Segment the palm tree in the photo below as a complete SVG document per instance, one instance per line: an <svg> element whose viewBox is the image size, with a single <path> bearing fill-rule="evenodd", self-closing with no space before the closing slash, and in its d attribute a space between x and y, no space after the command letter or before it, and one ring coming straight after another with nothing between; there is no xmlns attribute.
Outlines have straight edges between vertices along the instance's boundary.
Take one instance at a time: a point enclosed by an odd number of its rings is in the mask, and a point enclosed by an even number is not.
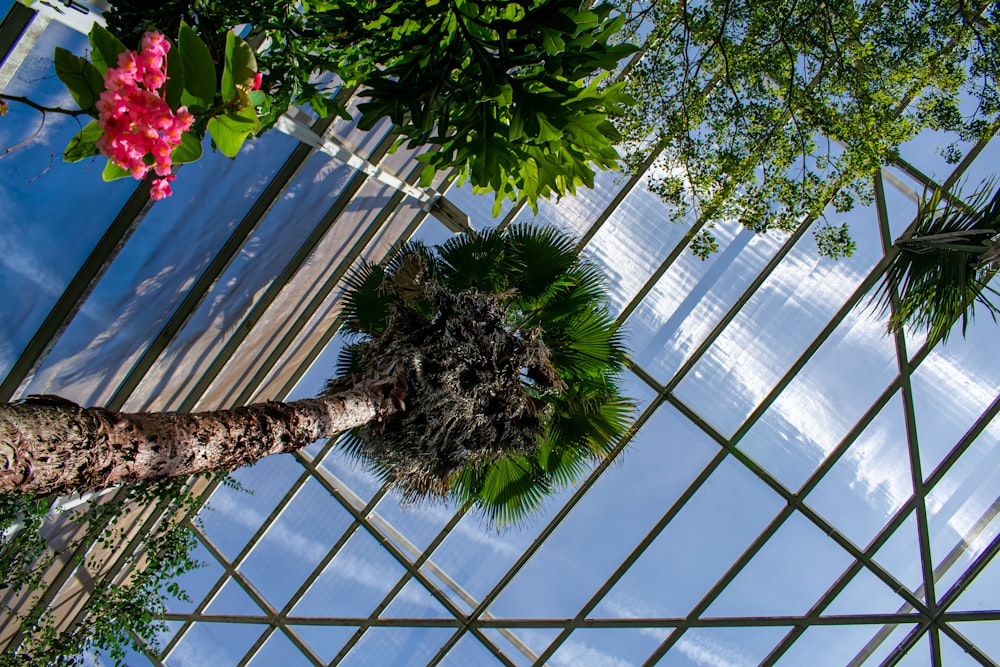
<svg viewBox="0 0 1000 667"><path fill-rule="evenodd" d="M968 203L945 197L939 189L928 199L921 202L911 235L900 238L895 244L898 249L873 300L880 314L891 313L888 325L889 331L900 331L907 326L928 332L929 341L946 340L952 326L961 317L963 337L970 317L974 318L976 304L983 306L996 322L1000 307L991 298L999 293L988 284L1000 266L1000 188L990 197L993 186L991 181L980 187Z"/></svg>
<svg viewBox="0 0 1000 667"><path fill-rule="evenodd" d="M0 406L0 491L37 495L101 489L117 483L181 477L203 472L231 470L273 453L291 452L318 439L349 431L342 447L399 490L405 499L440 498L479 508L497 526L524 518L552 489L573 483L593 462L609 454L629 422L633 406L617 388L625 356L618 327L607 311L602 272L576 255L572 240L555 231L516 226L506 231L463 235L433 249L414 243L399 248L385 266L365 263L347 281L345 333L349 339L335 377L320 397L285 403L270 402L216 412L121 414L97 408L85 409L56 397L33 397L20 403Z"/></svg>

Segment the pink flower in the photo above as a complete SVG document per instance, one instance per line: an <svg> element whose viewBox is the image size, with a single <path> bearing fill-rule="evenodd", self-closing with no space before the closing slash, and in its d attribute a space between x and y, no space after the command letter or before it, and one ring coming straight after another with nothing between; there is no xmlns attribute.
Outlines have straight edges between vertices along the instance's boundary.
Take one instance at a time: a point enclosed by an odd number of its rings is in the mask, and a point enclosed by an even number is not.
<svg viewBox="0 0 1000 667"><path fill-rule="evenodd" d="M163 34L156 32L146 32L142 40L142 50L148 52L162 56L166 56L171 47L170 43Z"/></svg>
<svg viewBox="0 0 1000 667"><path fill-rule="evenodd" d="M170 175L153 181L150 192L150 198L154 201L160 200L172 195L172 189L169 183L177 177Z"/></svg>
<svg viewBox="0 0 1000 667"><path fill-rule="evenodd" d="M152 168L160 178L154 180L149 194L154 201L172 195L170 183L175 177L171 174L173 149L182 142L183 134L192 124L195 117L182 106L174 113L164 99L158 94L167 79L165 57L171 47L169 41L160 33L150 32L143 37L141 52L127 51L119 55L118 68L109 68L105 77L106 91L102 93L96 105L102 135L95 141L95 147L113 163L130 172L135 179L142 179Z"/></svg>
<svg viewBox="0 0 1000 667"><path fill-rule="evenodd" d="M261 86L262 80L262 72L256 72L254 80L251 89L254 90L259 90Z"/></svg>

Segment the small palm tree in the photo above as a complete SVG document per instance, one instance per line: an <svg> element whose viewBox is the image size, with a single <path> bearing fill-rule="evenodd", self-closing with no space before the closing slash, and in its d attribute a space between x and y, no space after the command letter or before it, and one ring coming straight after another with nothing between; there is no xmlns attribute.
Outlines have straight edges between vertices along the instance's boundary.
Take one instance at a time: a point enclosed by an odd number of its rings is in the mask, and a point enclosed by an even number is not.
<svg viewBox="0 0 1000 667"><path fill-rule="evenodd" d="M291 452L320 438L349 431L343 445L347 453L364 462L410 501L438 497L478 508L498 526L524 518L555 488L573 483L596 460L608 455L630 420L632 406L618 388L624 353L617 325L607 311L602 273L575 253L573 241L551 229L518 228L456 237L436 249L412 243L397 250L386 265L365 264L348 280L345 332L349 338L337 374L320 397L285 403L272 402L217 412L125 414L81 407L54 397L38 397L0 408L0 491L37 494L77 492L128 482L234 469L272 453Z"/></svg>
<svg viewBox="0 0 1000 667"><path fill-rule="evenodd" d="M999 293L988 284L1000 265L1000 188L990 197L991 182L980 187L968 203L945 197L939 189L930 198L921 202L911 235L900 238L895 244L898 249L873 300L880 314L891 313L888 325L889 331L899 331L908 326L927 331L929 340L946 339L954 323L961 317L963 337L970 317L974 318L976 304L983 306L996 322L1000 307L991 299Z"/></svg>

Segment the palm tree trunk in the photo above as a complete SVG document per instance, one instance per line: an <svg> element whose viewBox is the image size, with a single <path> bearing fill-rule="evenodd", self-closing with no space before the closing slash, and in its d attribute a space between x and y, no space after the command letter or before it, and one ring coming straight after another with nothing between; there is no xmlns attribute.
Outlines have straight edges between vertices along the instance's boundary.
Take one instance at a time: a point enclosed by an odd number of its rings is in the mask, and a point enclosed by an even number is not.
<svg viewBox="0 0 1000 667"><path fill-rule="evenodd" d="M184 477L203 472L232 470L271 454L295 451L317 440L386 417L404 408L390 381L360 382L337 394L283 403L271 401L228 410L197 413L116 413L100 408L82 408L62 399L29 400L19 404L0 404L0 492L38 495L80 493L134 481Z"/></svg>

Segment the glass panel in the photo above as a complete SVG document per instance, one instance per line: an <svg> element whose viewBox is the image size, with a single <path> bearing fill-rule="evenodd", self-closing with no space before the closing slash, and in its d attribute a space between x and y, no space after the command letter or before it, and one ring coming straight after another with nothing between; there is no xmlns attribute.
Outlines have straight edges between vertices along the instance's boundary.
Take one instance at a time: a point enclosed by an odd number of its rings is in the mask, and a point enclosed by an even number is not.
<svg viewBox="0 0 1000 667"><path fill-rule="evenodd" d="M946 634L942 632L940 635L940 641L942 664L959 667L975 667L981 664L980 662L967 653L965 649L960 646ZM997 657L997 653L985 650L986 656ZM913 661L913 665L920 664ZM910 652L915 653L916 649ZM994 628L995 633L998 628ZM909 664L904 662L899 664Z"/></svg>
<svg viewBox="0 0 1000 667"><path fill-rule="evenodd" d="M454 515L456 510L452 505L430 500L420 503L404 503L402 497L393 489L380 501L375 510L375 514L402 534L403 540L396 540L387 531L386 536L396 542L397 546L415 560Z"/></svg>
<svg viewBox="0 0 1000 667"><path fill-rule="evenodd" d="M627 326L632 358L663 382L669 380L722 318L781 245L776 235L756 235L732 221L718 224L713 231L720 249L704 261L688 251L683 251L630 316Z"/></svg>
<svg viewBox="0 0 1000 667"><path fill-rule="evenodd" d="M997 591L1000 591L1000 558L994 556L986 566L968 586L958 599L951 606L949 611L971 611L989 609L997 609L998 605L997 598Z"/></svg>
<svg viewBox="0 0 1000 667"><path fill-rule="evenodd" d="M841 458L809 494L806 500L809 505L816 509L844 535L863 548L883 529L886 523L912 495L912 485L901 397L897 392Z"/></svg>
<svg viewBox="0 0 1000 667"><path fill-rule="evenodd" d="M955 330L946 345L935 347L911 377L915 415L921 455L922 470L926 478L961 438L979 416L997 398L997 389L1000 385L1000 364L983 363L984 359L1000 358L1000 337L995 324L987 318L968 328L967 336L963 338L959 329Z"/></svg>
<svg viewBox="0 0 1000 667"><path fill-rule="evenodd" d="M641 665L667 636L668 631L661 628L627 629L577 629L562 643L549 662L553 667L576 667L584 665L595 665L611 667L628 667Z"/></svg>
<svg viewBox="0 0 1000 667"><path fill-rule="evenodd" d="M243 488L239 489L224 485L218 487L199 514L205 533L221 552L231 560L237 556L294 482L303 474L302 467L289 455L276 455L263 458L254 465L236 470L231 475Z"/></svg>
<svg viewBox="0 0 1000 667"><path fill-rule="evenodd" d="M279 631L274 631L248 664L257 667L273 667L277 665L284 667L311 667L314 663L305 656L291 641L285 634Z"/></svg>
<svg viewBox="0 0 1000 667"><path fill-rule="evenodd" d="M331 472L335 476L338 486L342 485L352 493L359 497L361 503L366 503L382 488L382 483L369 471L361 464L345 455L336 446L323 459L320 467ZM361 510L363 505L355 509Z"/></svg>
<svg viewBox="0 0 1000 667"><path fill-rule="evenodd" d="M572 618L629 554L671 504L678 498L718 451L718 446L668 404L664 405L646 424L619 459L620 463L606 471L490 608L498 617ZM545 590L545 596L538 596L539 590Z"/></svg>
<svg viewBox="0 0 1000 667"><path fill-rule="evenodd" d="M380 618L452 618L452 614L418 581L411 578L404 586L384 611L380 614Z"/></svg>
<svg viewBox="0 0 1000 667"><path fill-rule="evenodd" d="M160 649L166 645L183 626L183 622L179 621L163 621L167 629L158 631L156 635Z"/></svg>
<svg viewBox="0 0 1000 667"><path fill-rule="evenodd" d="M970 641L983 653L995 660L1000 659L1000 621L971 621L969 622L959 622L950 624L953 628ZM949 655L954 654L966 655L964 650L952 643L949 647ZM993 588L994 594L992 608L996 608L996 588ZM946 634L941 633L943 653ZM951 643L950 639L946 640Z"/></svg>
<svg viewBox="0 0 1000 667"><path fill-rule="evenodd" d="M883 180L890 235L889 242L894 243L912 223L917 212L917 203L913 197L920 198L924 188L897 168L889 167L883 167Z"/></svg>
<svg viewBox="0 0 1000 667"><path fill-rule="evenodd" d="M632 400L635 404L635 415L637 418L656 397L656 391L649 386L646 382L629 369L625 369L621 377L621 389L624 396Z"/></svg>
<svg viewBox="0 0 1000 667"><path fill-rule="evenodd" d="M363 529L353 534L293 609L292 616L367 617L404 573L404 568Z"/></svg>
<svg viewBox="0 0 1000 667"><path fill-rule="evenodd" d="M236 352L226 360L225 365L206 393L204 401L232 401L242 379L252 376L289 327L309 305L310 295L339 272L345 272L354 263L353 256L363 250L365 235L376 225L385 224L380 215L389 206L394 193L391 189L369 183L363 187L307 260L285 284L278 296L262 314ZM223 351L217 348L213 354Z"/></svg>
<svg viewBox="0 0 1000 667"><path fill-rule="evenodd" d="M199 540L195 547L189 554L194 561L203 565L174 578L172 582L177 583L180 589L185 592L190 601L186 601L169 596L166 601L166 610L171 613L190 613L199 604L209 591L225 573L223 568Z"/></svg>
<svg viewBox="0 0 1000 667"><path fill-rule="evenodd" d="M235 579L229 578L218 593L214 597L205 610L205 614L216 615L236 615L259 616L268 613L256 604L247 592Z"/></svg>
<svg viewBox="0 0 1000 667"><path fill-rule="evenodd" d="M970 193L982 183L996 176L997 155L1000 154L1000 136L994 135L985 148L962 176L965 186L965 192Z"/></svg>
<svg viewBox="0 0 1000 667"><path fill-rule="evenodd" d="M932 652L928 635L924 634L899 661L893 664L903 667L924 667L925 665L932 664ZM949 667L954 663L948 662ZM959 663L963 665L969 663Z"/></svg>
<svg viewBox="0 0 1000 667"><path fill-rule="evenodd" d="M311 158L281 195L202 302L151 369L138 390L154 397L162 403L162 388L174 378L182 377L187 380L173 389L171 400L178 402L184 399L186 393L212 361L215 354L286 266L312 232L322 224L322 218L337 199L354 170L342 165L329 169L329 156L317 154Z"/></svg>
<svg viewBox="0 0 1000 667"><path fill-rule="evenodd" d="M807 629L781 657L776 664L781 667L798 667L802 665L810 665L814 667L839 667L845 665L879 665L881 659L885 657L908 632L912 626L903 626L896 629L891 639L881 642L871 647L872 653L863 661L860 656L875 633L878 626L850 625L852 626L814 626Z"/></svg>
<svg viewBox="0 0 1000 667"><path fill-rule="evenodd" d="M843 590L822 613L828 615L872 614L895 613L903 609L905 603L903 599L866 567L862 567Z"/></svg>
<svg viewBox="0 0 1000 667"><path fill-rule="evenodd" d="M167 657L167 661L170 667L202 667L206 665L236 665L267 627L262 625L238 623L218 623L201 622L192 624L184 636Z"/></svg>
<svg viewBox="0 0 1000 667"><path fill-rule="evenodd" d="M978 557L1000 531L1000 523L997 519L1000 509L997 481L1000 476L1000 419L995 419L926 497L932 551L937 581L936 592L941 597L972 561Z"/></svg>
<svg viewBox="0 0 1000 667"><path fill-rule="evenodd" d="M322 560L354 519L330 495L317 481L309 479L256 544L239 569L273 606L280 609Z"/></svg>
<svg viewBox="0 0 1000 667"><path fill-rule="evenodd" d="M306 642L313 651L325 662L332 662L336 655L352 636L357 632L357 628L348 626L294 625L292 628L297 635Z"/></svg>
<svg viewBox="0 0 1000 667"><path fill-rule="evenodd" d="M47 114L42 125L40 113L23 104L12 102L0 125L0 151L12 150L0 159L0 202L4 202L0 232L0 284L4 285L4 325L0 330L0 377L6 374L136 186L131 178L104 184L101 174L106 160L99 158L71 164L60 159L67 143L86 123L61 113ZM48 106L76 107L66 88L54 74L51 56L56 45L82 55L87 47L87 38L53 21L44 30L2 92L25 97ZM92 310L81 313L81 317L94 317Z"/></svg>
<svg viewBox="0 0 1000 667"><path fill-rule="evenodd" d="M454 631L450 628L400 628L374 627L367 630L355 646L339 664L348 667L379 667L408 664L418 665L427 664Z"/></svg>
<svg viewBox="0 0 1000 667"><path fill-rule="evenodd" d="M947 162L943 154L942 149L952 143L956 143L963 157L974 144L959 139L957 135L932 129L925 129L913 138L900 146L899 153L901 159L907 161L921 171L925 175L938 182L944 181L956 168L956 164Z"/></svg>
<svg viewBox="0 0 1000 667"><path fill-rule="evenodd" d="M482 518L473 512L468 513L453 529L431 556L431 561L453 578L453 583L478 600L482 599L528 546L552 516L573 493L573 489L565 489L548 498L541 509L521 524L503 533L485 524ZM460 593L454 590L451 583L442 581L425 565L422 569L458 605L467 610L468 604Z"/></svg>
<svg viewBox="0 0 1000 667"><path fill-rule="evenodd" d="M518 629L514 630L510 629L501 630L492 628L483 630L483 634L515 665L527 667L537 662L538 655L545 650L558 631L545 630L543 631ZM529 645L526 640L530 636L540 648L535 648ZM549 642L540 641L547 633Z"/></svg>
<svg viewBox="0 0 1000 667"><path fill-rule="evenodd" d="M702 667L706 665L744 665L748 666L758 664L782 638L788 629L778 627L762 628L698 628L687 630L658 664L673 667Z"/></svg>
<svg viewBox="0 0 1000 667"><path fill-rule="evenodd" d="M182 168L173 184L174 195L153 205L86 301L80 313L63 334L31 384L31 393L52 393L53 386L65 387L75 399L88 404L105 404L117 388L116 381L122 378L196 281L294 147L294 140L275 131L250 144L257 159L230 159L206 146L204 158ZM155 396L166 395L170 377L156 388ZM145 403L135 402L132 407L145 407Z"/></svg>
<svg viewBox="0 0 1000 667"><path fill-rule="evenodd" d="M911 591L922 590L916 596L918 600L923 600L924 596L922 592L923 579L915 515L912 511L907 518L880 549L874 555L874 560Z"/></svg>
<svg viewBox="0 0 1000 667"><path fill-rule="evenodd" d="M821 462L842 440L897 375L896 357L890 340L882 328L867 314L856 309L848 315L742 439L738 445L790 489L800 488ZM874 471L876 478L884 473Z"/></svg>
<svg viewBox="0 0 1000 667"><path fill-rule="evenodd" d="M677 395L710 421L725 435L732 434L767 394L846 300L882 255L874 206L858 208L847 214L830 214L834 220L847 216L857 248L851 258L835 261L818 256L813 237L809 234L802 238L679 385Z"/></svg>
<svg viewBox="0 0 1000 667"><path fill-rule="evenodd" d="M743 466L730 458L724 461L603 600L594 614L628 618L686 616L740 555L785 503Z"/></svg>
<svg viewBox="0 0 1000 667"><path fill-rule="evenodd" d="M474 636L466 632L439 664L444 667L468 667L472 665L488 665L501 664L493 654Z"/></svg>
<svg viewBox="0 0 1000 667"><path fill-rule="evenodd" d="M690 220L678 225L668 222L671 208L647 189L648 176L644 176L609 217L585 248L586 253L604 267L607 274L612 312L620 312L659 266L669 252L679 244L685 243L684 237L690 227Z"/></svg>
<svg viewBox="0 0 1000 667"><path fill-rule="evenodd" d="M777 616L804 615L836 580L841 573L853 560L848 554L801 514L795 511L709 607L704 616Z"/></svg>

